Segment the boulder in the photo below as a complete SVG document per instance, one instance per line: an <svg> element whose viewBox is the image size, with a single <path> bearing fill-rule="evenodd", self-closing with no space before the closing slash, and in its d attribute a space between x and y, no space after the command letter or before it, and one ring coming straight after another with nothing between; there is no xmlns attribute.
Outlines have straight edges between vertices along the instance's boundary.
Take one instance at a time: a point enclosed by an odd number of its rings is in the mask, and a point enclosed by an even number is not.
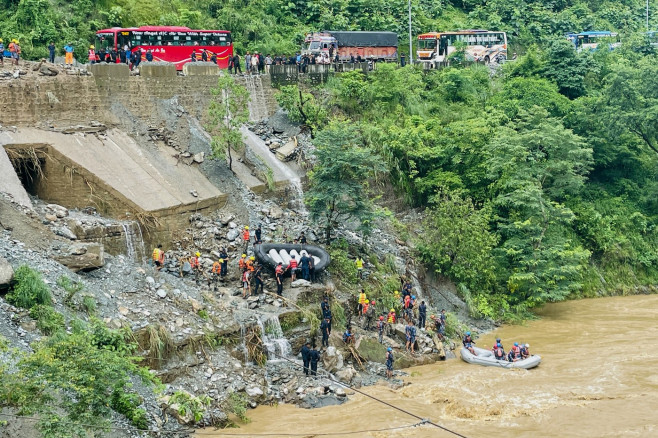
<svg viewBox="0 0 658 438"><path fill-rule="evenodd" d="M280 207L276 206L272 206L269 211L269 215L268 215L270 219L279 219L283 216L284 212L283 211Z"/></svg>
<svg viewBox="0 0 658 438"><path fill-rule="evenodd" d="M72 240L77 240L77 236L67 227L63 226L61 227L57 227L55 230L55 234L66 238Z"/></svg>
<svg viewBox="0 0 658 438"><path fill-rule="evenodd" d="M232 242L236 240L239 236L239 232L237 228L233 228L229 230L226 236L226 238L227 240Z"/></svg>
<svg viewBox="0 0 658 438"><path fill-rule="evenodd" d="M204 162L205 158L205 152L201 152L196 154L193 156L193 161L200 164Z"/></svg>
<svg viewBox="0 0 658 438"><path fill-rule="evenodd" d="M13 268L5 258L0 257L0 290L4 290L8 289L14 276L14 272Z"/></svg>
<svg viewBox="0 0 658 438"><path fill-rule="evenodd" d="M354 369L351 365L339 370L335 373L336 376L339 380L340 381L344 383L349 384L356 375L357 374L355 369ZM343 396L345 395L343 391Z"/></svg>
<svg viewBox="0 0 658 438"><path fill-rule="evenodd" d="M335 347L329 346L322 355L323 363L325 370L331 373L334 373L343 368L344 364L343 354Z"/></svg>
<svg viewBox="0 0 658 438"><path fill-rule="evenodd" d="M63 255L52 257L58 262L64 265L73 271L77 272L94 270L103 266L105 262L104 255L104 248L102 244L96 243L77 243L69 246L66 250Z"/></svg>
<svg viewBox="0 0 658 438"><path fill-rule="evenodd" d="M302 279L298 279L291 283L291 288L306 287L311 286L312 283L306 280Z"/></svg>
<svg viewBox="0 0 658 438"><path fill-rule="evenodd" d="M260 397L264 395L264 392L258 387L252 386L254 387L247 387L245 391L249 397L256 398Z"/></svg>

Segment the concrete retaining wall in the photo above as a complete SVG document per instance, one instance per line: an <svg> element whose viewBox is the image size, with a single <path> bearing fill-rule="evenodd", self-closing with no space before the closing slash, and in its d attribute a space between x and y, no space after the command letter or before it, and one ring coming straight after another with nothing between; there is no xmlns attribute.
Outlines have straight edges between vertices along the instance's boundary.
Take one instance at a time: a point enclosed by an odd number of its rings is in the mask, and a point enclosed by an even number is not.
<svg viewBox="0 0 658 438"><path fill-rule="evenodd" d="M159 62L157 63L143 62L139 64L139 75L143 78L172 78L177 76L177 72L175 64L166 64Z"/></svg>
<svg viewBox="0 0 658 438"><path fill-rule="evenodd" d="M183 65L183 74L187 76L219 76L220 72L219 68L216 64L208 62L190 62Z"/></svg>

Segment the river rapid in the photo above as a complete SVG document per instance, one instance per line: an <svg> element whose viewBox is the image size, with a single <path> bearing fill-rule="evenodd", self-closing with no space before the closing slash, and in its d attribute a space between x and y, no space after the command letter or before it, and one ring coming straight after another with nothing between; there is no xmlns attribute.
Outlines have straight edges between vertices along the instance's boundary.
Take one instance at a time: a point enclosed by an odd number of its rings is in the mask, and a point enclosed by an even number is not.
<svg viewBox="0 0 658 438"><path fill-rule="evenodd" d="M531 352L542 355L542 365L532 370L509 370L467 364L459 359L410 369L403 388L395 390L384 383L363 389L367 393L469 437L500 436L529 437L656 437L658 431L658 295L649 295L572 301L548 305L539 312L541 318L523 325L505 326L476 340L479 347L490 348L496 337L501 337L506 351L515 341L531 343ZM388 431L370 432L364 431L415 424L417 420L357 393L344 405L311 410L301 409L291 405L258 408L247 413L252 423L225 432L249 437L264 433L280 437L321 434L337 436L344 432L353 432L352 436L375 437L449 437L454 435L429 425ZM200 436L220 437L224 432L198 431Z"/></svg>

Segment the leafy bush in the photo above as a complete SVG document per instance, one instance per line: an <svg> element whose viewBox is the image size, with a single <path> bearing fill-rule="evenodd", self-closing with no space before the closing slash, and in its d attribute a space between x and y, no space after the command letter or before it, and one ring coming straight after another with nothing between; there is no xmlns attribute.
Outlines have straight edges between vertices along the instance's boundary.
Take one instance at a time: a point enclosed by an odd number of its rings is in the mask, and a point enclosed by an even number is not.
<svg viewBox="0 0 658 438"><path fill-rule="evenodd" d="M185 416L191 413L195 423L201 420L211 402L210 398L207 396L196 397L185 391L181 391L179 390L173 394L169 401L170 405L176 404L179 406L178 411L181 416Z"/></svg>
<svg viewBox="0 0 658 438"><path fill-rule="evenodd" d="M248 404L248 399L246 394L233 392L223 403L223 407L225 411L235 414L243 423L248 423L251 421L246 415Z"/></svg>
<svg viewBox="0 0 658 438"><path fill-rule="evenodd" d="M38 304L47 305L52 305L52 299L50 290L41 277L40 273L26 265L22 265L16 270L14 279L15 283L13 289L6 297L8 302L16 306L29 309Z"/></svg>
<svg viewBox="0 0 658 438"><path fill-rule="evenodd" d="M148 429L148 422L146 410L139 408L142 402L142 398L136 393L125 392L123 388L116 388L112 394L111 405L114 410L122 414L129 419L132 425L140 430L144 430Z"/></svg>
<svg viewBox="0 0 658 438"><path fill-rule="evenodd" d="M37 304L31 308L29 313L30 317L37 321L37 327L46 335L51 335L56 332L65 328L65 320L63 315L58 312L51 306L41 304Z"/></svg>

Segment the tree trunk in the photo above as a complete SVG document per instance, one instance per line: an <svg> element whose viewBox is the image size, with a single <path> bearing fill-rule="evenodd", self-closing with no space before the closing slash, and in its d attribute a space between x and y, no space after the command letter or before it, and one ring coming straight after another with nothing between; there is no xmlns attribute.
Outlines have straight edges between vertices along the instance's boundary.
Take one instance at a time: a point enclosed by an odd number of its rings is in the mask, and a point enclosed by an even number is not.
<svg viewBox="0 0 658 438"><path fill-rule="evenodd" d="M227 148L228 152L228 158L229 170L233 171L232 170L232 161L231 148L230 146Z"/></svg>
<svg viewBox="0 0 658 438"><path fill-rule="evenodd" d="M330 245L331 241L331 225L329 224L328 223L325 229L325 233L326 243L328 245Z"/></svg>

